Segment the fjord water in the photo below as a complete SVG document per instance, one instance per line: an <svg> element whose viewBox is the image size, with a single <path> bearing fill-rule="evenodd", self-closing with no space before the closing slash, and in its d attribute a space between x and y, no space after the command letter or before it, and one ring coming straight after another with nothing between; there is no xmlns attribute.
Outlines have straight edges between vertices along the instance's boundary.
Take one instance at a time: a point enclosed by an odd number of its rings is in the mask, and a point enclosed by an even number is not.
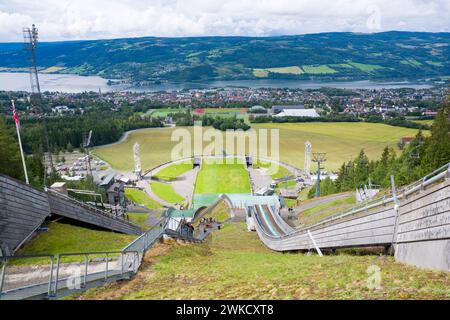
<svg viewBox="0 0 450 320"><path fill-rule="evenodd" d="M109 86L108 80L97 76L82 76L70 74L40 74L39 77L41 87L41 91L45 91L75 93L87 91L128 91L139 92L170 91L186 89L202 89L226 87L270 88L282 88L317 89L323 87L328 87L348 89L381 89L410 88L420 89L421 88L431 88L431 84L405 82L376 82L368 80L362 81L328 82L297 80L283 80L275 79L253 80L214 81L200 82L188 82L152 84L145 86L124 85L124 84ZM30 91L30 82L29 75L25 73L0 72L0 91Z"/></svg>

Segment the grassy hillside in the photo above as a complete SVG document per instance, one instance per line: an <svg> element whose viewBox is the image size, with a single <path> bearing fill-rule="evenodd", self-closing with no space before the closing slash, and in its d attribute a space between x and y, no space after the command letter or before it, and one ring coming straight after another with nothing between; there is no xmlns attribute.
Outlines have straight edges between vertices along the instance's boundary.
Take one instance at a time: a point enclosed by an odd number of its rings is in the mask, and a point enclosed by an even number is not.
<svg viewBox="0 0 450 320"><path fill-rule="evenodd" d="M187 161L187 162L171 164L171 165L164 168L156 173L155 176L156 177L163 180L167 181L171 181L188 171L193 169L193 165L192 161Z"/></svg>
<svg viewBox="0 0 450 320"><path fill-rule="evenodd" d="M182 81L274 78L279 79L349 80L370 79L384 80L401 79L436 78L450 75L450 64L448 58L450 54L450 33L385 32L373 34L339 33L327 33L292 36L260 37L203 37L181 38L159 38L151 37L104 40L40 43L36 58L41 69L50 72L76 73L83 75L98 75L112 79L125 79L157 81ZM28 60L22 44L0 43L0 66L17 70L28 66Z"/></svg>
<svg viewBox="0 0 450 320"><path fill-rule="evenodd" d="M150 184L152 191L161 199L173 204L178 203L182 203L185 199L175 192L173 188L170 184L158 182L153 180Z"/></svg>
<svg viewBox="0 0 450 320"><path fill-rule="evenodd" d="M137 236L117 233L109 231L102 231L85 228L63 223L51 222L48 225L49 231L41 233L35 238L25 245L25 247L19 251L18 255L54 254L59 253L97 251L114 251L121 250L129 243L134 240ZM32 258L34 259L18 260L18 264L25 263L32 264L47 264L50 260L43 258ZM64 262L77 261L81 257L65 257Z"/></svg>
<svg viewBox="0 0 450 320"><path fill-rule="evenodd" d="M344 162L356 157L362 147L370 159L378 159L385 146L391 146L397 150L397 143L400 138L406 136L414 136L418 130L373 123L360 123L316 123L258 124L251 125L256 130L261 128L274 129L279 129L280 143L280 156L281 160L299 167L303 169L304 153L304 143L310 140L313 152L327 152L327 162L323 163L327 170L335 170ZM164 162L171 160L171 150L177 143L171 141L171 133L177 129L165 128L163 129L143 129L131 133L126 141L116 145L94 149L93 153L111 164L115 169L133 171L133 146L136 141L140 143L140 156L143 169L148 169ZM237 151L226 149L227 153L231 154ZM192 134L192 128L186 128Z"/></svg>
<svg viewBox="0 0 450 320"><path fill-rule="evenodd" d="M137 276L129 282L114 284L91 290L82 295L81 299L450 299L450 273L427 271L397 263L392 256L365 255L359 256L343 254L320 257L316 255L308 256L300 253L284 254L271 251L262 245L255 232L248 232L244 223L227 223L224 228L213 233L212 238L205 243L193 245L185 245L174 243L159 244L147 253L144 264ZM368 267L378 266L381 271L381 285L379 289L369 289L367 286L369 279Z"/></svg>
<svg viewBox="0 0 450 320"><path fill-rule="evenodd" d="M157 209L162 207L159 203L154 200L143 191L138 189L129 188L125 188L125 193L126 197L135 203L141 205L143 205L150 209Z"/></svg>

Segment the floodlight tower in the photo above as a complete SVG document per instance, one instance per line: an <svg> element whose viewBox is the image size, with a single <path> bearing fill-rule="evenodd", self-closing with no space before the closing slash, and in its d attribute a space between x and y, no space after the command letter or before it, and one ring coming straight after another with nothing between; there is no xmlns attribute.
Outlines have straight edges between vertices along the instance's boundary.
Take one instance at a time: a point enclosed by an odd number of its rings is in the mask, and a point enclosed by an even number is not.
<svg viewBox="0 0 450 320"><path fill-rule="evenodd" d="M89 133L85 133L83 136L83 146L85 149L87 157L88 163L89 175L92 176L91 161L89 149L90 144L91 146L92 130L90 130Z"/></svg>
<svg viewBox="0 0 450 320"><path fill-rule="evenodd" d="M38 110L42 117L43 128L44 134L44 151L46 155L50 162L50 167L52 174L54 171L54 169L52 157L50 149L46 118L41 105L42 101L41 93L36 62L36 51L38 39L38 30L33 23L32 28L23 28L23 34L25 45L25 50L30 52L30 71L29 69L30 77L31 89L30 104Z"/></svg>
<svg viewBox="0 0 450 320"><path fill-rule="evenodd" d="M311 160L311 156L312 144L308 141L306 142L305 143L305 150L304 169L304 173L306 176L310 176L311 173L310 168Z"/></svg>
<svg viewBox="0 0 450 320"><path fill-rule="evenodd" d="M136 142L134 145L133 149L134 153L135 171L136 175L140 180L141 176L141 170L140 151L140 147L138 143Z"/></svg>
<svg viewBox="0 0 450 320"><path fill-rule="evenodd" d="M317 163L318 167L317 176L316 190L315 197L320 197L320 170L324 168L321 168L321 164L327 160L326 157L326 153L313 153L313 161Z"/></svg>

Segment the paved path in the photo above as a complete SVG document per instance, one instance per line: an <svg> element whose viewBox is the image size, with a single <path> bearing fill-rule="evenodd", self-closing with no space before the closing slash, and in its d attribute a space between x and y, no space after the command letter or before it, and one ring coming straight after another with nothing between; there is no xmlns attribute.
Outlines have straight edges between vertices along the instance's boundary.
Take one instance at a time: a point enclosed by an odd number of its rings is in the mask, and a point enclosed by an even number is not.
<svg viewBox="0 0 450 320"><path fill-rule="evenodd" d="M191 170L181 175L171 182L172 188L173 186L174 191L187 200L187 202L192 204L192 200L196 178L199 171L199 170L198 166L193 170Z"/></svg>
<svg viewBox="0 0 450 320"><path fill-rule="evenodd" d="M253 186L252 186L254 191L257 191L265 187L269 187L273 179L270 175L266 174L267 169L261 168L257 169L253 168L248 168L250 175Z"/></svg>
<svg viewBox="0 0 450 320"><path fill-rule="evenodd" d="M314 207L319 205L341 199L346 198L354 194L351 192L346 192L344 193L336 194L319 198L320 199L311 200L298 206L299 207L294 207L294 214L298 214L303 211Z"/></svg>

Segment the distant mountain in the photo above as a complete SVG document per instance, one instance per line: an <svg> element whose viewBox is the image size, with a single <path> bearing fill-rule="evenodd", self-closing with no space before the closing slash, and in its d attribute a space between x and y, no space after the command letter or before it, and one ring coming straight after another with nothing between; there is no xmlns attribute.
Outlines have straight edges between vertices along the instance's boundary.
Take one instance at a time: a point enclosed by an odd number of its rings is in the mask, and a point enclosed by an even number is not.
<svg viewBox="0 0 450 320"><path fill-rule="evenodd" d="M206 37L160 38L153 37L86 41L55 42L39 43L37 58L39 67L45 72L73 73L83 75L99 75L106 78L119 79L129 79L135 82L146 81L182 81L256 79L266 78L285 79L342 80L359 80L364 79L381 80L420 79L446 77L450 76L450 33L383 32L374 34L328 33L292 36L262 37ZM18 70L28 66L29 59L21 43L0 43L0 70Z"/></svg>

